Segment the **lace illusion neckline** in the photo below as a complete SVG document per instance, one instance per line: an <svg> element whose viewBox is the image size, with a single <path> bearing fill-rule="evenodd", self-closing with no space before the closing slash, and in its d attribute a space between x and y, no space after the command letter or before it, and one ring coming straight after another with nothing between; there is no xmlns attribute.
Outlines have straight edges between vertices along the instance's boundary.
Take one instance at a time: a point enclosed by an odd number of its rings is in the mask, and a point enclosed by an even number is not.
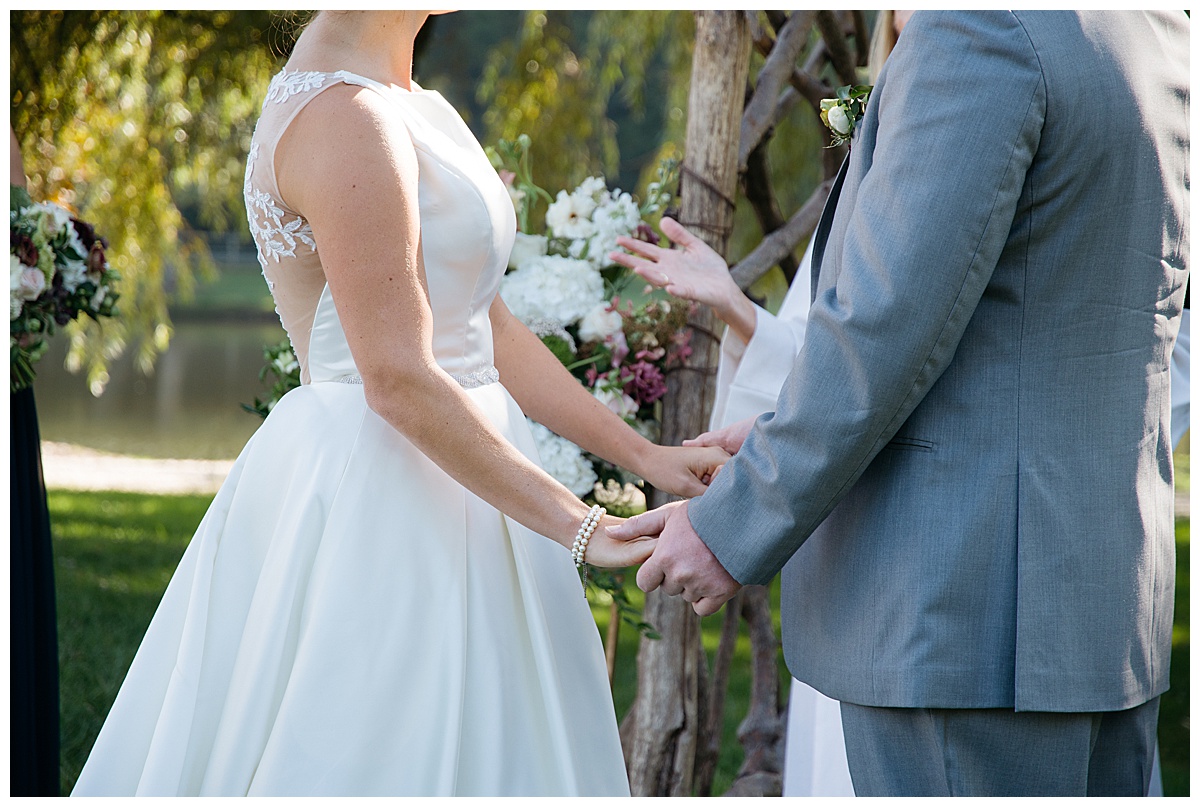
<svg viewBox="0 0 1200 807"><path fill-rule="evenodd" d="M367 85L408 96L437 95L437 91L424 89L415 81L411 81L411 89L387 83L346 70L331 71L297 70L290 71L284 68L271 81L268 89L267 100L284 101L296 94L323 87L328 79L342 80L352 84Z"/></svg>

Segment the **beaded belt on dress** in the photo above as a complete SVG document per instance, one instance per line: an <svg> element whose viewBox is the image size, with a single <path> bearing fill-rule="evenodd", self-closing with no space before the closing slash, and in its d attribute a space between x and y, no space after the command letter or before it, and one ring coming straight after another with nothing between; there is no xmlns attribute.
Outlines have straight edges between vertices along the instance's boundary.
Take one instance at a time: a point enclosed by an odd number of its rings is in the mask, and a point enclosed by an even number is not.
<svg viewBox="0 0 1200 807"><path fill-rule="evenodd" d="M499 380L499 372L493 365L463 374L450 374L453 379L466 389L472 389L494 383ZM337 382L349 384L363 384L362 376L350 374L336 378Z"/></svg>

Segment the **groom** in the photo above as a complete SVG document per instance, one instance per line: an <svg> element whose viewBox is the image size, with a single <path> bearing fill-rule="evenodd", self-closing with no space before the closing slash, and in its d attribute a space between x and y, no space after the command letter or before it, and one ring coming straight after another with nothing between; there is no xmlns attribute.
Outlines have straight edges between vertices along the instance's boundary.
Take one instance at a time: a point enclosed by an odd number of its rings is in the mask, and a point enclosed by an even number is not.
<svg viewBox="0 0 1200 807"><path fill-rule="evenodd" d="M784 651L793 674L841 702L851 774L858 795L1144 795L1149 781L1159 696L1168 686L1174 579L1169 359L1179 326L1188 262L1189 22L1182 12L918 12L912 18L877 82L814 239L814 296L805 343L772 413L714 435L737 453L703 496L631 519L623 535L661 533L656 552L637 574L640 587L684 596L702 614L712 613L743 584L766 584L783 567Z"/></svg>

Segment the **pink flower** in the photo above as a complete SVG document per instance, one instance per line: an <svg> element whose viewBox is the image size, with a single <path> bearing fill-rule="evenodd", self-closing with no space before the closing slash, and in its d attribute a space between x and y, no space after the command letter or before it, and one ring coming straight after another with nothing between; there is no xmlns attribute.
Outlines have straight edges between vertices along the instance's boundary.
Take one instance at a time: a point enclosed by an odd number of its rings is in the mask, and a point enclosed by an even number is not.
<svg viewBox="0 0 1200 807"><path fill-rule="evenodd" d="M625 382L624 391L643 406L654 403L665 394L666 390L665 380L661 371L658 367L642 359L621 369L621 378Z"/></svg>
<svg viewBox="0 0 1200 807"><path fill-rule="evenodd" d="M614 367L619 366L630 352L624 331L619 331L604 341L611 347L612 353L612 361Z"/></svg>

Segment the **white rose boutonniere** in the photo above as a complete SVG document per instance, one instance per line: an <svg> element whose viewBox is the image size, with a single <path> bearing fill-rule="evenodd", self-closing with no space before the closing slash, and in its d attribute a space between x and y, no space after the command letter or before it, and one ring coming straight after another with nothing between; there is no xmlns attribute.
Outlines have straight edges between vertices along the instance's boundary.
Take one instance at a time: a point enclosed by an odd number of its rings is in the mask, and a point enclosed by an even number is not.
<svg viewBox="0 0 1200 807"><path fill-rule="evenodd" d="M850 140L856 127L863 117L872 87L871 85L849 85L838 88L836 98L825 99L821 101L821 119L833 134L833 141L830 147L839 145Z"/></svg>

